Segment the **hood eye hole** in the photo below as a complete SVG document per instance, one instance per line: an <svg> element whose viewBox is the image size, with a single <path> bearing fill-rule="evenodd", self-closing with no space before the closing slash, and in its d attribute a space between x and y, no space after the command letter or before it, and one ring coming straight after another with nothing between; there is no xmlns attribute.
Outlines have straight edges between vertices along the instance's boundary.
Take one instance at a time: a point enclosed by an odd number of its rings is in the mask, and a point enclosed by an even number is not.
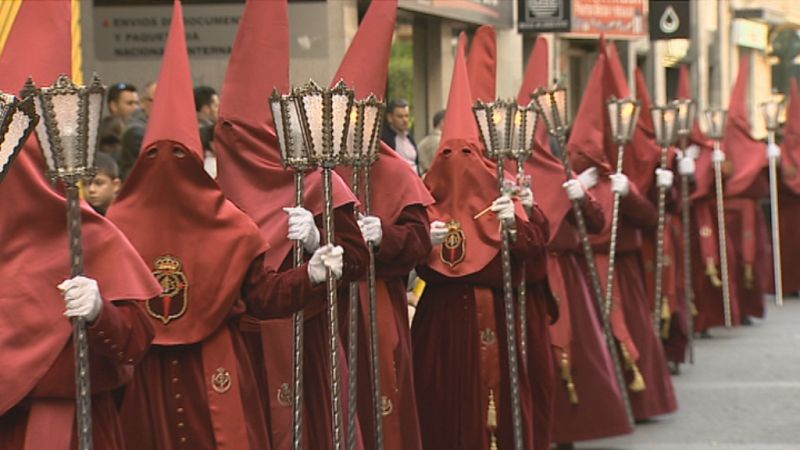
<svg viewBox="0 0 800 450"><path fill-rule="evenodd" d="M183 149L176 147L174 148L173 149L173 155L177 158L181 159L185 157L186 155L185 151Z"/></svg>
<svg viewBox="0 0 800 450"><path fill-rule="evenodd" d="M152 148L148 150L146 154L147 158L153 159L157 157L158 153L158 151L156 148Z"/></svg>
<svg viewBox="0 0 800 450"><path fill-rule="evenodd" d="M462 153L468 155L472 153L471 149L467 148L462 148Z"/></svg>
<svg viewBox="0 0 800 450"><path fill-rule="evenodd" d="M446 148L442 150L442 154L447 157L448 155L449 157L452 153L452 150L450 148Z"/></svg>

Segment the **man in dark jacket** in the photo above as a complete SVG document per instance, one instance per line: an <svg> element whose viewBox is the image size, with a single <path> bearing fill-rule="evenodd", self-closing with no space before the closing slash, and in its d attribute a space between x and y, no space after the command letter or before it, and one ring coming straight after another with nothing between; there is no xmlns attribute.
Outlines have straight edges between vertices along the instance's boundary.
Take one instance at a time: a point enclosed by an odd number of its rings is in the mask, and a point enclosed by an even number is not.
<svg viewBox="0 0 800 450"><path fill-rule="evenodd" d="M390 102L387 107L386 114L386 125L383 129L381 139L392 148L405 160L406 160L416 173L419 173L417 145L409 132L410 124L410 114L408 101L404 99L397 99Z"/></svg>

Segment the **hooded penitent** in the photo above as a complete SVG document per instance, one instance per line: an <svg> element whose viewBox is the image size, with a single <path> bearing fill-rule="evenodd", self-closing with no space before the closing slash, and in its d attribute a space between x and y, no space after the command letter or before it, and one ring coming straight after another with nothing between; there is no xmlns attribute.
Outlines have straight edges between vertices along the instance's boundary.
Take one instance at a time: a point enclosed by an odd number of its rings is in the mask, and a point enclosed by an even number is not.
<svg viewBox="0 0 800 450"><path fill-rule="evenodd" d="M373 95L382 100L385 93L391 44L395 27L397 0L377 0L372 3L359 28L337 72L332 81L332 85L342 81L354 90L356 99L361 100ZM378 132L379 156L376 162L371 166L372 214L378 216L386 224L394 223L404 208L414 204L426 206L433 203L433 199L421 180L404 159L380 139ZM349 167L339 166L336 171L345 180L349 183L352 177L352 171Z"/></svg>
<svg viewBox="0 0 800 450"><path fill-rule="evenodd" d="M4 369L0 378L0 417L30 393L62 353L71 337L72 329L70 321L64 317L64 300L56 286L71 275L66 219L66 200L45 180L40 149L35 137L31 135L19 156L10 167L6 177L0 184L0 193L7 201L0 212L0 234L4 240L0 253L3 263L0 269L0 302L3 312L0 316L0 352L3 356ZM9 93L19 92L29 75L41 84L51 84L60 73L69 73L71 63L70 2L28 2L20 3L4 47L0 51L0 63L5 68L0 74L0 89ZM160 289L139 256L122 234L111 224L92 210L87 204L81 204L81 213L85 275L97 280L103 297L113 302L120 300L144 300L158 295ZM62 379L56 384L65 388L58 395L68 398L74 394L74 380ZM123 365L97 368L112 374L123 369ZM104 388L94 384L95 391Z"/></svg>
<svg viewBox="0 0 800 450"><path fill-rule="evenodd" d="M781 161L782 177L780 181L796 194L800 194L800 177L797 170L800 169L800 96L798 92L797 80L793 78L791 82L791 88L786 115L786 121L783 128L783 135Z"/></svg>
<svg viewBox="0 0 800 450"><path fill-rule="evenodd" d="M158 81L159 87L140 155L119 196L109 210L108 217L125 233L165 287L165 291L159 298L148 301L146 309L156 327L155 343L161 345L191 344L203 341L216 331L227 318L233 304L240 299L240 291L245 273L253 261L268 248L251 219L224 197L220 189L203 169L203 153L193 106L193 91L180 4L176 1L175 10Z"/></svg>
<svg viewBox="0 0 800 450"><path fill-rule="evenodd" d="M692 130L688 140L688 145L697 145L700 149L700 153L696 161L695 182L695 186L689 198L694 199L701 198L713 193L714 185L714 180L713 165L710 151L712 150L713 144L702 131L699 124L699 117L703 113L696 110L694 123L692 125ZM677 99L692 99L688 67L684 65L680 68L677 92Z"/></svg>
<svg viewBox="0 0 800 450"><path fill-rule="evenodd" d="M747 91L749 82L750 58L742 57L740 63L738 76L730 97L727 122L722 142L722 148L733 167L733 174L724 181L725 196L735 196L741 194L751 187L758 176L767 164L764 143L754 140L750 134L749 110L747 103Z"/></svg>
<svg viewBox="0 0 800 450"><path fill-rule="evenodd" d="M429 257L428 266L447 277L461 277L478 272L496 257L499 251L501 236L496 218L491 214L485 214L476 220L474 216L489 206L499 196L495 165L481 156L482 146L472 109L472 98L464 55L466 38L462 33L459 41L440 147L424 181L437 203L429 207L430 220L439 220L448 224L450 233L446 242ZM517 203L517 220L527 220L521 206Z"/></svg>
<svg viewBox="0 0 800 450"><path fill-rule="evenodd" d="M245 211L256 223L271 248L264 259L267 265L278 269L291 251L292 242L287 239L288 223L286 214L281 208L295 205L293 171L284 169L281 162L279 144L275 131L268 99L274 89L286 94L289 89L289 50L288 9L286 0L270 1L248 1L239 27L222 90L218 124L215 130L215 148L218 160L218 182L225 195ZM307 173L305 177L305 207L317 216L322 213L323 205L321 174L318 170ZM333 206L338 207L356 201L348 187L338 176L333 175Z"/></svg>

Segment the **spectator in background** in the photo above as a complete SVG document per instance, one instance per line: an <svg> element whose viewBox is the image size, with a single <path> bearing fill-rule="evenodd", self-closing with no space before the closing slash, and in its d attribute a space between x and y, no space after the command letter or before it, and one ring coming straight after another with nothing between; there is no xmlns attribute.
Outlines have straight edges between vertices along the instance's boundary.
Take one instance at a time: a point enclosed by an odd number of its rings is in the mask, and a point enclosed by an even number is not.
<svg viewBox="0 0 800 450"><path fill-rule="evenodd" d="M121 179L124 180L130 172L138 157L142 142L145 132L156 89L157 83L153 81L146 83L142 95L140 99L141 107L132 114L122 135L121 144L121 156L119 159L119 170Z"/></svg>
<svg viewBox="0 0 800 450"><path fill-rule="evenodd" d="M107 117L102 127L99 131L97 146L97 154L102 153L108 155L115 161L120 161L122 148L120 139L125 127L124 121L118 117Z"/></svg>
<svg viewBox="0 0 800 450"><path fill-rule="evenodd" d="M119 145L122 140L122 135L128 120L131 116L140 106L138 93L135 85L124 83L115 83L108 88L107 95L107 109L108 115L102 118L98 130L98 144L103 141L107 143L117 143L110 155L118 162L121 157L121 149Z"/></svg>
<svg viewBox="0 0 800 450"><path fill-rule="evenodd" d="M108 208L119 192L121 185L119 174L118 166L114 159L108 155L103 153L96 153L95 160L96 174L85 188L85 195L88 202L96 212L104 216Z"/></svg>
<svg viewBox="0 0 800 450"><path fill-rule="evenodd" d="M417 146L409 132L410 126L410 110L408 101L404 99L397 99L390 102L387 107L386 114L386 125L383 129L381 139L407 161L414 170L419 174Z"/></svg>
<svg viewBox="0 0 800 450"><path fill-rule="evenodd" d="M418 161L420 174L424 175L429 169L439 145L441 137L441 127L445 114L445 110L439 110L433 117L432 121L433 129L432 133L421 140L418 147Z"/></svg>
<svg viewBox="0 0 800 450"><path fill-rule="evenodd" d="M212 87L206 86L199 86L194 88L194 98L201 141L205 154L204 166L207 172L212 178L216 178L217 171L216 166L216 156L213 145L214 128L218 118L219 102L219 97L216 91Z"/></svg>

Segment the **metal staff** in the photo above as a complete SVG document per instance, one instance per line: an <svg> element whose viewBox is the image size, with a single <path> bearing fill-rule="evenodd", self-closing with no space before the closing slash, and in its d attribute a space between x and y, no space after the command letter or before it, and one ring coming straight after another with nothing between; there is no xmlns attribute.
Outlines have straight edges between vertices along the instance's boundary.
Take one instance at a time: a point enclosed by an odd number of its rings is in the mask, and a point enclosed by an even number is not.
<svg viewBox="0 0 800 450"><path fill-rule="evenodd" d="M353 102L354 92L340 82L332 89L324 89L313 82L294 90L300 113L304 141L311 164L322 168L324 205L323 218L326 244L334 244L334 229L332 179L332 172L346 152L348 130ZM341 378L337 294L337 282L330 269L328 269L326 286L329 341L332 436L333 450L342 450Z"/></svg>
<svg viewBox="0 0 800 450"><path fill-rule="evenodd" d="M295 206L302 207L304 199L304 172L311 168L307 152L303 144L303 135L299 120L299 113L296 98L290 95L281 95L276 89L270 99L272 114L280 146L283 166L294 170ZM293 395L292 408L292 424L293 450L299 450L303 449L302 434L303 406L304 313L302 309L292 315L293 327L293 366L292 391ZM293 267L298 267L304 263L304 252L301 240L296 240L293 244Z"/></svg>
<svg viewBox="0 0 800 450"><path fill-rule="evenodd" d="M514 311L514 299L510 247L509 240L514 237L509 223L501 221L501 257L503 278L504 313L507 332L507 345L514 445L515 450L522 450L524 443L522 424L519 381L519 372L517 346L516 321ZM511 122L516 113L516 104L498 100L492 103L477 102L473 109L488 156L496 161L498 190L501 195L505 193L504 176L505 157L508 153L512 143L514 130Z"/></svg>
<svg viewBox="0 0 800 450"><path fill-rule="evenodd" d="M572 211L575 218L580 237L585 260L589 271L591 284L598 310L601 314L601 321L606 342L614 367L616 380L620 390L630 425L634 425L634 417L621 364L613 331L611 327L609 315L605 314L603 301L605 297L594 257L594 253L590 243L580 200L572 200ZM548 134L556 138L558 145L567 180L573 179L573 173L569 156L566 150L566 133L568 126L566 111L566 90L562 87L556 87L549 90L540 88L532 96L538 108L548 130Z"/></svg>
<svg viewBox="0 0 800 450"><path fill-rule="evenodd" d="M777 171L777 156L768 156L769 169L770 189L771 220L773 251L773 262L775 301L778 306L783 306L782 276L779 211ZM773 99L761 105L768 131L768 145L771 147L775 145L775 137L776 131L779 125L778 121L785 102Z"/></svg>
<svg viewBox="0 0 800 450"><path fill-rule="evenodd" d="M61 75L52 86L37 90L29 79L24 90L34 94L34 102L38 113L43 119L37 127L36 131L48 168L48 175L65 183L67 207L67 220L72 277L83 274L84 262L82 250L81 215L78 184L80 180L94 175L94 156L96 148L97 132L105 90L96 75L88 87L76 85L65 75ZM93 446L91 407L91 389L88 341L84 317L73 318L73 342L75 350L75 374L77 409L78 443L80 450L91 450ZM63 104L70 104L72 108L63 108Z"/></svg>
<svg viewBox="0 0 800 450"><path fill-rule="evenodd" d="M691 259L691 208L689 196L690 182L688 175L680 175L681 181L681 202L683 246L684 286L686 301L689 359L690 363L694 364L694 320L693 316L694 306L694 293L692 280ZM677 109L677 132L683 157L687 157L688 138L694 123L695 105L692 99L680 99L673 102Z"/></svg>
<svg viewBox="0 0 800 450"><path fill-rule="evenodd" d="M517 105L517 110L512 126L517 130L512 134L514 138L510 150L510 156L516 161L516 176L518 186L522 188L531 188L531 176L525 174L524 165L526 160L530 157L538 123L538 111L532 100L528 105ZM521 261L522 278L518 286L520 329L520 352L524 362L527 363L527 306L527 300L525 268L525 262Z"/></svg>
<svg viewBox="0 0 800 450"><path fill-rule="evenodd" d="M615 174L622 174L623 160L625 146L630 142L638 119L639 109L639 103L632 99L617 99L612 96L607 103L611 127L612 139L618 148ZM619 193L614 193L612 211L612 221L609 251L609 264L606 287L605 314L610 314L613 295L616 249L619 220L619 208L621 197Z"/></svg>
<svg viewBox="0 0 800 450"><path fill-rule="evenodd" d="M658 187L658 215L656 239L655 296L655 309L653 316L654 330L657 336L660 334L663 303L663 280L665 227L666 217L666 187ZM654 126L655 138L661 149L660 169L666 169L668 160L668 150L675 140L677 109L675 105L670 104L665 106L657 106L650 108Z"/></svg>
<svg viewBox="0 0 800 450"><path fill-rule="evenodd" d="M364 183L363 198L365 215L372 215L371 198L370 167L377 160L381 118L383 117L384 105L375 97L371 95L364 100L354 101L351 129L352 141L348 149L351 152L348 159L353 168L353 192L357 196L360 189L359 182L360 172ZM372 380L373 419L375 423L375 449L380 450L384 448L383 433L383 413L380 383L379 344L378 339L376 277L374 243L370 241L367 244L369 255L369 261L367 283L369 300L370 366ZM354 450L356 443L355 423L356 415L356 398L353 394L357 387L354 378L350 378L350 412L349 448ZM357 325L356 318L358 309L353 307L352 302L358 302L358 285L351 284L350 330L350 339L356 338L353 330ZM351 343L350 348L352 352L350 359L351 367L357 367L357 361L355 357L356 349Z"/></svg>
<svg viewBox="0 0 800 450"><path fill-rule="evenodd" d="M714 161L716 200L718 227L718 237L720 256L720 268L722 280L724 323L725 327L732 327L729 276L728 268L726 228L724 210L724 196L722 175L721 168L721 161ZM721 152L720 140L721 140L724 132L727 115L727 111L719 109L712 109L705 112L709 125L709 135L714 141L714 152Z"/></svg>
<svg viewBox="0 0 800 450"><path fill-rule="evenodd" d="M356 432L355 428L357 417L357 380L358 348L357 344L358 338L358 321L360 297L359 292L360 281L351 281L349 285L348 326L348 348L347 353L348 367L353 369L349 371L348 386L348 431L347 446L349 450L356 450ZM359 198L359 167L353 167L351 189L355 197ZM359 214L358 206L354 205L354 216L357 221Z"/></svg>

